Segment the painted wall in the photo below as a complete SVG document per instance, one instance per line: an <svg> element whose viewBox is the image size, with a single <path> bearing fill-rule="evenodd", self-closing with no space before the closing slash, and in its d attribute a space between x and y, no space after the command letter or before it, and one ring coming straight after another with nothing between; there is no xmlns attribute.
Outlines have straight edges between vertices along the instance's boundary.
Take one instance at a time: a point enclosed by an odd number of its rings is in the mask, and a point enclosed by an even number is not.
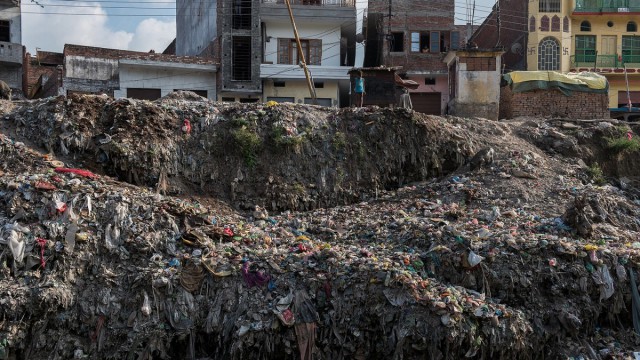
<svg viewBox="0 0 640 360"><path fill-rule="evenodd" d="M596 35L596 49L599 54L603 54L602 36L616 36L616 52L618 55L622 54L622 36L640 36L640 32L627 32L627 22L634 21L640 28L640 15L637 14L633 15L609 15L605 14L597 16L588 16L576 17L572 20L573 38L577 35ZM591 32L580 31L580 24L586 20L591 24ZM607 25L610 20L613 24L612 28ZM572 44L572 49L575 49L575 39ZM640 64L633 64L636 68L640 67ZM575 53L572 50L572 55Z"/></svg>
<svg viewBox="0 0 640 360"><path fill-rule="evenodd" d="M273 81L269 80L265 80L263 84L263 101L267 101L267 97L294 97L296 103L304 103L304 98L309 98L310 96L306 80L285 80L285 87L274 87ZM324 81L324 88L316 88L316 94L317 98L332 98L334 106L338 106L338 81Z"/></svg>
<svg viewBox="0 0 640 360"><path fill-rule="evenodd" d="M144 88L161 89L161 95L164 96L175 90L207 90L207 98L214 100L216 99L216 73L212 71L208 72L204 71L196 71L189 69L174 69L160 68L149 66L128 66L120 63L120 89L114 91L114 97L126 97L128 88Z"/></svg>
<svg viewBox="0 0 640 360"><path fill-rule="evenodd" d="M198 1L188 0L176 0L176 55L189 55L193 56L198 55L214 40L217 35L217 0Z"/></svg>
<svg viewBox="0 0 640 360"><path fill-rule="evenodd" d="M572 0L561 0L561 12L550 13L546 12L542 13L539 12L539 0L529 1L528 16L526 20L522 18L522 21L526 21L527 25L527 29L529 29L529 21L532 16L535 18L535 31L528 33L528 42L526 51L527 55L527 70L532 71L536 71L539 69L538 64L538 47L541 41L548 37L554 38L559 43L560 59L560 67L558 71L564 72L568 72L570 67L570 57L572 54L573 44L572 33L571 14L574 8L574 4ZM553 16L558 16L560 21L560 31L541 31L540 29L542 16L547 16L549 19L549 30L551 29L551 24ZM569 32L563 32L563 21L564 17L568 17L569 21Z"/></svg>
<svg viewBox="0 0 640 360"><path fill-rule="evenodd" d="M65 57L65 78L91 79L94 80L108 80L117 79L118 75L118 59L90 58L82 56L69 55Z"/></svg>
<svg viewBox="0 0 640 360"><path fill-rule="evenodd" d="M436 81L436 85L425 85L425 76L414 75L410 75L406 78L409 80L412 80L421 85L416 90L410 90L411 93L416 92L441 92L441 110L444 115L447 105L449 101L448 80L448 76L435 76Z"/></svg>
<svg viewBox="0 0 640 360"><path fill-rule="evenodd" d="M300 39L322 39L322 57L321 66L340 66L340 28L333 24L323 24L312 23L308 24L297 24ZM278 38L294 38L293 32L290 22L284 22L279 23L271 22L266 22L266 35L271 37L270 41L264 43L265 61L277 64Z"/></svg>
<svg viewBox="0 0 640 360"><path fill-rule="evenodd" d="M21 23L21 16L20 7L12 4L0 3L0 20L10 20L10 29L11 43L22 44Z"/></svg>
<svg viewBox="0 0 640 360"><path fill-rule="evenodd" d="M466 71L467 64L459 63L459 67L456 98L463 103L495 103L499 102L500 90L500 71ZM497 60L498 64L500 60L498 56Z"/></svg>

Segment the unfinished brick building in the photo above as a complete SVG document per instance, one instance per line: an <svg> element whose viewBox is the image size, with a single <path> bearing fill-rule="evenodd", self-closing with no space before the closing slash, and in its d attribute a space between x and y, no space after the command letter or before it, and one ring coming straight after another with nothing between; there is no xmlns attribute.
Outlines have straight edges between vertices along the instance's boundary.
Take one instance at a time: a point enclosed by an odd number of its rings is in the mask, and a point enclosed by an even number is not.
<svg viewBox="0 0 640 360"><path fill-rule="evenodd" d="M443 60L445 52L459 48L461 34L454 24L455 0L393 0L368 0L367 45L365 60L365 66L402 66L401 77L415 81L421 86L410 92L414 110L431 114L445 114L448 99L448 82L447 67Z"/></svg>

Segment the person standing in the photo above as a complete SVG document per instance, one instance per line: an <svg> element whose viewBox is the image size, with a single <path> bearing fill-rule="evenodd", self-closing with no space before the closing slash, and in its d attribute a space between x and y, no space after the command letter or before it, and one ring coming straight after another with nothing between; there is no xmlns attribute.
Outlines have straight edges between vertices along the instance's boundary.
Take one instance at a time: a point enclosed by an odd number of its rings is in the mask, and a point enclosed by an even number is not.
<svg viewBox="0 0 640 360"><path fill-rule="evenodd" d="M359 72L359 77L355 77L355 86L356 100L359 107L363 107L363 100L365 92L364 87L364 80L362 71Z"/></svg>

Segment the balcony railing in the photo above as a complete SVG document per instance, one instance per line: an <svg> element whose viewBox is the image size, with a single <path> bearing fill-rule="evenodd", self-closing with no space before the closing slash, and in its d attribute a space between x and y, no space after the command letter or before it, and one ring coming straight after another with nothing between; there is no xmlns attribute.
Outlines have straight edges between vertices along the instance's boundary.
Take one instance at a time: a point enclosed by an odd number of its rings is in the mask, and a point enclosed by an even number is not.
<svg viewBox="0 0 640 360"><path fill-rule="evenodd" d="M597 68L622 68L625 64L627 67L636 68L640 67L640 55L622 55L622 58L617 55L598 55L584 54L582 55L571 55L571 64L572 68L577 68L581 67L592 68L595 66Z"/></svg>
<svg viewBox="0 0 640 360"><path fill-rule="evenodd" d="M576 0L576 6L574 12L578 13L582 12L587 13L599 13L606 12L621 13L640 12L640 0Z"/></svg>
<svg viewBox="0 0 640 360"><path fill-rule="evenodd" d="M290 5L299 5L322 6L326 6L349 7L355 7L355 0L290 0ZM285 4L285 0L262 0L262 3L267 4Z"/></svg>

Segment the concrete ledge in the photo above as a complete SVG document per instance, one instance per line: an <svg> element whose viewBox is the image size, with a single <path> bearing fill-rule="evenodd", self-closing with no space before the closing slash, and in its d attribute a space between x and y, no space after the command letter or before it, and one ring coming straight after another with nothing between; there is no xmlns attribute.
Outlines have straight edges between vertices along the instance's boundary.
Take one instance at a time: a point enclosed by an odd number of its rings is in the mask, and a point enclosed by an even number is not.
<svg viewBox="0 0 640 360"><path fill-rule="evenodd" d="M175 62L154 61L150 60L120 59L119 61L119 65L143 67L165 68L176 69L194 70L198 71L217 72L217 66L208 64L191 64Z"/></svg>
<svg viewBox="0 0 640 360"><path fill-rule="evenodd" d="M260 77L263 79L267 78L278 79L305 79L305 75L303 69L300 67L295 65L279 64L261 64L260 69ZM314 80L349 80L348 71L352 69L352 67L344 66L332 66L310 65L309 68Z"/></svg>

